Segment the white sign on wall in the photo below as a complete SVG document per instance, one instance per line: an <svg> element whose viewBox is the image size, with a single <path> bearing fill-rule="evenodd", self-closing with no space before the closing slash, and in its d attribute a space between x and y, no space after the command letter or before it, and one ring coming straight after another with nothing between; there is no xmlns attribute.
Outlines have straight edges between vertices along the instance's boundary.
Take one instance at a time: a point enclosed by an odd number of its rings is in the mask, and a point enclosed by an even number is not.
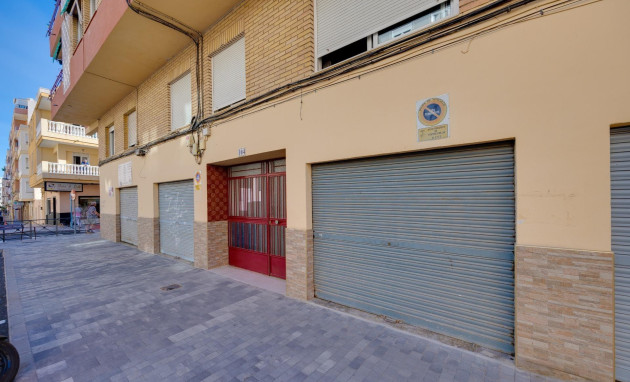
<svg viewBox="0 0 630 382"><path fill-rule="evenodd" d="M416 106L416 112L418 136L418 142L440 139L444 139L449 137L450 111L449 98L448 93L440 96L417 101Z"/></svg>
<svg viewBox="0 0 630 382"><path fill-rule="evenodd" d="M132 164L130 160L129 162L123 163L118 166L118 183L119 187L121 187L128 186L132 184Z"/></svg>

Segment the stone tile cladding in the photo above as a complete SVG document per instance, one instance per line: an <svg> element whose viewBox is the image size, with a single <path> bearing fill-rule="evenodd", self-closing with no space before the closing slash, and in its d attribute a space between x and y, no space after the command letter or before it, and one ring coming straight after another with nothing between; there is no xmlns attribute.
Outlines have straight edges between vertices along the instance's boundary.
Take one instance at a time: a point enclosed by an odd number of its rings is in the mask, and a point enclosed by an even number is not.
<svg viewBox="0 0 630 382"><path fill-rule="evenodd" d="M564 379L579 380L612 381L614 370L614 286L613 282L614 260L612 252L596 252L540 247L517 246L515 251L516 261L515 269L516 285L516 366Z"/></svg>
<svg viewBox="0 0 630 382"><path fill-rule="evenodd" d="M208 243L208 223L204 222L197 222L195 221L193 226L194 234L194 266L197 268L208 269L208 256L209 252Z"/></svg>
<svg viewBox="0 0 630 382"><path fill-rule="evenodd" d="M228 172L226 167L207 165L207 201L208 221L210 222L227 220L228 216Z"/></svg>
<svg viewBox="0 0 630 382"><path fill-rule="evenodd" d="M138 249L144 252L156 254L160 252L159 218L152 218L138 217Z"/></svg>
<svg viewBox="0 0 630 382"><path fill-rule="evenodd" d="M227 221L213 221L208 223L202 222L195 222L194 225L194 265L199 268L206 269L210 269L222 266L228 265L229 261L228 252L228 225Z"/></svg>
<svg viewBox="0 0 630 382"><path fill-rule="evenodd" d="M228 249L228 221L215 221L208 223L208 268L213 268L221 266L228 265L229 260Z"/></svg>
<svg viewBox="0 0 630 382"><path fill-rule="evenodd" d="M305 300L314 298L313 270L313 234L312 230L304 230L287 228L286 233L286 286L287 296Z"/></svg>
<svg viewBox="0 0 630 382"><path fill-rule="evenodd" d="M103 239L109 240L115 242L120 242L120 215L105 214L101 214L100 219L100 234Z"/></svg>

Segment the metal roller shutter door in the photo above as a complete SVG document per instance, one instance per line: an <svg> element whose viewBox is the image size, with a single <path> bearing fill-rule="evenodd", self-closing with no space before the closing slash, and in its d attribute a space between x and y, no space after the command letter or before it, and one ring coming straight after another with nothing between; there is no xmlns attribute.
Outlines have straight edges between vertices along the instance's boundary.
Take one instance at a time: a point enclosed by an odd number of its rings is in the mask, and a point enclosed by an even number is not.
<svg viewBox="0 0 630 382"><path fill-rule="evenodd" d="M612 248L615 260L615 333L616 355L616 378L621 381L630 382L630 127L620 129L613 129L611 135L611 179L612 233Z"/></svg>
<svg viewBox="0 0 630 382"><path fill-rule="evenodd" d="M121 241L138 246L138 231L137 227L138 221L138 198L137 187L131 188L124 188L120 190L120 219Z"/></svg>
<svg viewBox="0 0 630 382"><path fill-rule="evenodd" d="M514 173L513 147L511 143L498 144L315 165L312 170L315 292L317 297L370 312L391 317L441 333L509 353L513 353L514 311L514 242L515 238Z"/></svg>
<svg viewBox="0 0 630 382"><path fill-rule="evenodd" d="M194 261L193 227L194 215L193 184L192 180L185 181L159 184L160 240L160 246L161 252L170 255L191 261Z"/></svg>

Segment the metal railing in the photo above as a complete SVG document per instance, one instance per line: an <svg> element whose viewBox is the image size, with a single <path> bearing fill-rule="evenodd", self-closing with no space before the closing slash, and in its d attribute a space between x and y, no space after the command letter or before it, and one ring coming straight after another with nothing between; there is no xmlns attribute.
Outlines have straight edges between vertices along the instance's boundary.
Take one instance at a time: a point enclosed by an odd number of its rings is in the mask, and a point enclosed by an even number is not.
<svg viewBox="0 0 630 382"><path fill-rule="evenodd" d="M0 236L3 242L13 239L18 239L23 240L24 238L35 239L39 236L62 235L67 234L86 233L89 225L83 222L79 223L74 228L71 217L65 218L56 218L8 221L0 222ZM100 219L94 219L92 226L93 229L100 229Z"/></svg>
<svg viewBox="0 0 630 382"><path fill-rule="evenodd" d="M52 29L58 13L61 2L61 0L56 0L55 5L55 6L52 17L48 25L48 29L46 35L46 37L49 37L51 35Z"/></svg>
<svg viewBox="0 0 630 382"><path fill-rule="evenodd" d="M61 84L63 80L63 68L59 73L52 87L49 95L49 99L53 99L56 92Z"/></svg>
<svg viewBox="0 0 630 382"><path fill-rule="evenodd" d="M90 176L99 176L99 168L98 166L67 164L48 162L48 173L53 174L71 175Z"/></svg>

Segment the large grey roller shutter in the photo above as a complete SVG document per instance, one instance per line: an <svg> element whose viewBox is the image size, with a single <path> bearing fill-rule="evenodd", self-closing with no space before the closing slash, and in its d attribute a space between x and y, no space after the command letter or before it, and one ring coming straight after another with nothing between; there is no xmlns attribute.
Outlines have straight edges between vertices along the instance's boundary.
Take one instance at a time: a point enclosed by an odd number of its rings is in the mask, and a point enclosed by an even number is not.
<svg viewBox="0 0 630 382"><path fill-rule="evenodd" d="M317 297L374 313L388 316L441 333L509 353L513 353L514 310L514 255L515 225L513 147L511 143L507 143L314 165L312 169L315 291Z"/></svg>
<svg viewBox="0 0 630 382"><path fill-rule="evenodd" d="M613 129L611 135L611 179L612 233L612 248L615 260L615 332L616 354L616 378L621 381L630 382L630 127L620 129Z"/></svg>
<svg viewBox="0 0 630 382"><path fill-rule="evenodd" d="M193 183L191 179L184 181L159 184L160 240L160 244L161 252L167 254L185 259L190 261L194 261L193 248L193 228L194 214Z"/></svg>
<svg viewBox="0 0 630 382"><path fill-rule="evenodd" d="M120 190L120 219L121 241L138 246L138 231L137 227L138 223L138 196L137 187L133 187L129 188L124 188Z"/></svg>

